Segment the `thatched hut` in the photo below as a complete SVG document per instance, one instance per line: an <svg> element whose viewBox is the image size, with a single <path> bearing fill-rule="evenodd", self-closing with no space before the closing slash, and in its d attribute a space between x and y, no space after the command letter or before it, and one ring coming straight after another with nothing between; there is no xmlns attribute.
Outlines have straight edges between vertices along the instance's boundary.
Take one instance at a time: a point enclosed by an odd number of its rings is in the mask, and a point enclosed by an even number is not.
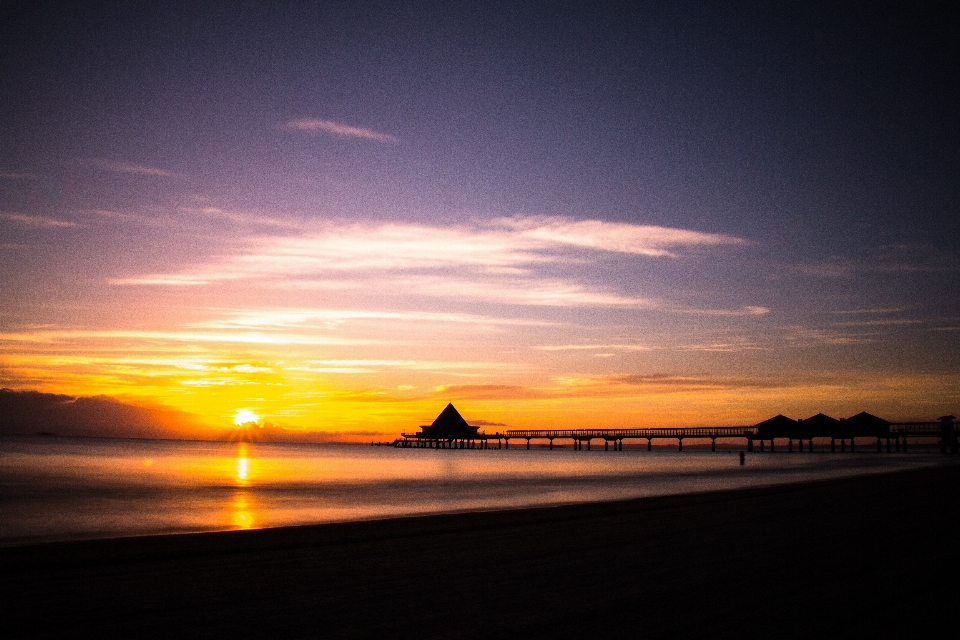
<svg viewBox="0 0 960 640"><path fill-rule="evenodd" d="M421 432L419 436L425 438L443 438L468 439L477 436L479 427L470 426L450 402L433 422L430 426L420 426Z"/></svg>

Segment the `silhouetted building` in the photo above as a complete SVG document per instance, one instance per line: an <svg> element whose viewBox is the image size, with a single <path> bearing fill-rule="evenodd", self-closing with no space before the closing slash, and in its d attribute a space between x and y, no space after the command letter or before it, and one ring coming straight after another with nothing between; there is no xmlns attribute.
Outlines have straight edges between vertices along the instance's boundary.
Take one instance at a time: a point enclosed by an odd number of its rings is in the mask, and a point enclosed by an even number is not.
<svg viewBox="0 0 960 640"><path fill-rule="evenodd" d="M859 436L882 435L890 434L890 422L866 412L862 412L842 421L842 431L846 434Z"/></svg>
<svg viewBox="0 0 960 640"><path fill-rule="evenodd" d="M821 413L819 413L811 417L798 421L798 430L794 435L811 436L830 436L841 432L841 421Z"/></svg>
<svg viewBox="0 0 960 640"><path fill-rule="evenodd" d="M467 438L476 437L479 427L470 426L462 417L450 402L434 421L430 426L421 426L421 437L430 438Z"/></svg>
<svg viewBox="0 0 960 640"><path fill-rule="evenodd" d="M781 438L798 438L805 439L815 437L848 438L863 436L882 436L890 434L890 422L866 412L862 412L844 420L839 420L821 413L796 421L782 415L775 416L756 425L757 435L760 439Z"/></svg>
<svg viewBox="0 0 960 640"><path fill-rule="evenodd" d="M780 414L776 416L755 425L758 436L764 439L768 439L776 437L786 437L791 434L796 434L798 429L798 422Z"/></svg>

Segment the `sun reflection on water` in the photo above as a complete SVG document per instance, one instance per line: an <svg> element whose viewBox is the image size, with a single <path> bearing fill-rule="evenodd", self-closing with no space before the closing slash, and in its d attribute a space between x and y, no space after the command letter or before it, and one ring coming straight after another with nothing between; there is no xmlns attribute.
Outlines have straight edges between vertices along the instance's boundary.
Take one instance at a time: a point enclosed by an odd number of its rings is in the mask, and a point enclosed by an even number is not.
<svg viewBox="0 0 960 640"><path fill-rule="evenodd" d="M254 505L253 498L250 492L238 489L233 495L230 506L232 526L239 529L249 529L256 526ZM246 487L250 485L251 473L251 466L247 443L239 443L237 449L233 467L234 482L240 487Z"/></svg>
<svg viewBox="0 0 960 640"><path fill-rule="evenodd" d="M234 468L236 483L241 486L247 486L249 483L250 465L247 452L247 446L245 442L238 445L236 458Z"/></svg>
<svg viewBox="0 0 960 640"><path fill-rule="evenodd" d="M255 526L253 505L251 497L246 491L239 491L234 494L231 506L232 510L232 523L235 528L242 529L249 529Z"/></svg>

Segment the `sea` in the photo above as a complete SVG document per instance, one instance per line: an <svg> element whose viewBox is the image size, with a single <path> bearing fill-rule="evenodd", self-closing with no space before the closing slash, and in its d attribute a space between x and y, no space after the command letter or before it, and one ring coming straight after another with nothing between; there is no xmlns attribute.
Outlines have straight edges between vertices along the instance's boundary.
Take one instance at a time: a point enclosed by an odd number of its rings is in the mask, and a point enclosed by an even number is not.
<svg viewBox="0 0 960 640"><path fill-rule="evenodd" d="M747 453L741 466L738 450L719 451L631 448L619 451L530 448L456 450L406 449L350 444L284 444L79 438L44 436L0 436L0 547L56 541L274 527L473 511L514 509L754 487L891 472L952 462L954 457L931 452L883 453L861 449L854 453L805 452Z"/></svg>

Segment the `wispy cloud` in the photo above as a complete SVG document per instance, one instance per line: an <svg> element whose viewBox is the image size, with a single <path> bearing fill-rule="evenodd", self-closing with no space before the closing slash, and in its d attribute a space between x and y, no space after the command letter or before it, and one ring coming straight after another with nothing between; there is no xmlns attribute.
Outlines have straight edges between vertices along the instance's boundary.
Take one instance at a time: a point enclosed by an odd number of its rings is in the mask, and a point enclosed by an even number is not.
<svg viewBox="0 0 960 640"><path fill-rule="evenodd" d="M533 348L543 351L610 351L619 352L664 351L695 352L734 352L760 350L764 348L743 339L738 341L702 343L694 343L675 345L659 345L655 346L634 344L583 344L549 345L538 346ZM597 357L612 357L614 353L597 353Z"/></svg>
<svg viewBox="0 0 960 640"><path fill-rule="evenodd" d="M184 178L181 174L168 170L136 164L123 162L100 158L95 158L88 160L91 164L103 170L121 173L159 177L176 178Z"/></svg>
<svg viewBox="0 0 960 640"><path fill-rule="evenodd" d="M653 348L645 345L625 344L571 344L569 345L546 345L534 347L535 349L545 351L569 351L592 350L606 350L610 349L624 351L647 351Z"/></svg>
<svg viewBox="0 0 960 640"><path fill-rule="evenodd" d="M758 351L769 350L769 347L764 347L747 340L739 340L730 342L694 343L680 345L674 348L676 351L687 352L700 352L731 353L747 351Z"/></svg>
<svg viewBox="0 0 960 640"><path fill-rule="evenodd" d="M716 316L761 316L769 313L771 309L760 306L747 306L731 309L721 309L699 308L674 306L664 309L677 313L686 314Z"/></svg>
<svg viewBox="0 0 960 640"><path fill-rule="evenodd" d="M743 378L720 376L695 376L660 373L652 374L627 374L595 377L587 380L586 385L621 385L637 387L677 387L687 390L710 388L739 389L746 388L766 388L782 386L780 382L756 378Z"/></svg>
<svg viewBox="0 0 960 640"><path fill-rule="evenodd" d="M550 326L556 324L548 321L507 318L501 318L475 314L377 310L299 308L276 308L252 310L227 310L221 317L189 324L187 326L193 328L218 329L231 329L284 330L295 327L302 327L318 324L326 329L353 320L383 320L418 323L431 322L486 325L491 324L497 325L501 324L535 326Z"/></svg>
<svg viewBox="0 0 960 640"><path fill-rule="evenodd" d="M899 313L912 310L915 307L900 306L902 307L875 307L855 309L845 310L836 310L830 311L830 313L840 315L856 315L879 314Z"/></svg>
<svg viewBox="0 0 960 640"><path fill-rule="evenodd" d="M77 223L44 216L38 216L9 212L0 212L0 219L4 219L25 226L43 228L58 228L75 227Z"/></svg>
<svg viewBox="0 0 960 640"><path fill-rule="evenodd" d="M226 343L275 345L349 345L372 344L376 341L338 338L328 336L249 331L245 332L201 332L106 330L41 330L32 331L0 333L0 342L47 343L80 339L113 341L122 340L215 343Z"/></svg>
<svg viewBox="0 0 960 640"><path fill-rule="evenodd" d="M330 120L311 118L295 118L288 120L284 127L291 130L306 131L318 131L341 137L353 137L367 139L385 143L398 143L398 138L390 134L378 132L368 128L354 126Z"/></svg>
<svg viewBox="0 0 960 640"><path fill-rule="evenodd" d="M873 339L873 336L832 329L797 326L789 326L784 328L785 333L784 338L791 345L806 347L826 345L833 346L841 346L870 343Z"/></svg>
<svg viewBox="0 0 960 640"><path fill-rule="evenodd" d="M543 399L556 397L556 393L548 389L542 389L520 385L494 384L452 384L435 386L430 393L451 400L494 400L501 401L508 400Z"/></svg>
<svg viewBox="0 0 960 640"><path fill-rule="evenodd" d="M277 217L224 209L217 207L208 206L206 207L181 207L180 211L192 215L228 220L239 225L251 226L274 227L293 229L299 229L303 226L296 221Z"/></svg>
<svg viewBox="0 0 960 640"><path fill-rule="evenodd" d="M435 386L430 393L456 400L520 400L631 397L642 391L647 393L666 394L777 388L785 385L782 381L748 378L677 375L665 373L648 374L625 374L582 377L558 377L551 380L549 385L537 386L501 384L451 384Z"/></svg>
<svg viewBox="0 0 960 640"><path fill-rule="evenodd" d="M507 363L485 362L451 361L392 360L378 359L328 359L326 360L312 360L307 362L310 364L332 366L359 366L376 367L397 368L417 370L443 370L468 368L479 369L514 369L518 366Z"/></svg>
<svg viewBox="0 0 960 640"><path fill-rule="evenodd" d="M462 298L517 305L566 307L581 306L600 306L657 309L663 306L654 301L638 297L623 295L571 281L553 278L478 278L470 279L435 276L418 276L414 278L396 279L395 283L405 289L440 298Z"/></svg>
<svg viewBox="0 0 960 640"><path fill-rule="evenodd" d="M796 270L802 274L809 276L840 279L854 279L865 274L893 274L955 272L960 270L960 259L954 254L931 248L923 250L906 250L880 255L873 261L856 260L842 257L830 257L818 263L796 265Z"/></svg>
<svg viewBox="0 0 960 640"><path fill-rule="evenodd" d="M913 325L923 324L925 322L920 319L877 319L873 320L851 321L838 322L834 326L850 327L863 326L890 326Z"/></svg>
<svg viewBox="0 0 960 640"><path fill-rule="evenodd" d="M287 370L314 373L359 374L379 373L388 370L403 370L423 372L446 373L466 371L471 372L491 372L517 371L520 367L508 363L486 362L460 362L405 360L351 359L328 359L324 360L311 360L301 365L288 367Z"/></svg>
<svg viewBox="0 0 960 640"><path fill-rule="evenodd" d="M493 300L509 304L552 306L616 306L671 310L675 312L720 315L761 315L768 310L758 306L714 310L679 307L596 286L566 276L546 275L543 270L557 271L573 264L587 264L605 253L660 258L679 258L682 248L724 245L744 245L747 241L729 236L680 229L593 220L581 221L561 217L520 216L462 225L443 226L407 223L328 224L293 235L249 238L244 252L181 273L144 275L116 278L109 282L119 285L199 285L230 280L253 280L300 288L327 288L333 280L342 289L351 278L369 288L371 280L392 291L404 290L424 295Z"/></svg>
<svg viewBox="0 0 960 640"><path fill-rule="evenodd" d="M712 245L747 245L746 240L723 234L706 233L689 230L648 225L641 225L593 220L572 220L567 218L535 216L527 217L501 218L494 223L516 230L521 237L533 241L541 241L547 245L566 245L606 251L654 256L676 256L672 249L685 246Z"/></svg>
<svg viewBox="0 0 960 640"><path fill-rule="evenodd" d="M196 286L209 284L212 279L208 276L203 276L186 274L180 275L173 274L169 275L157 275L129 278L117 278L109 279L109 284L116 285L143 285L147 286L151 285L162 286Z"/></svg>

